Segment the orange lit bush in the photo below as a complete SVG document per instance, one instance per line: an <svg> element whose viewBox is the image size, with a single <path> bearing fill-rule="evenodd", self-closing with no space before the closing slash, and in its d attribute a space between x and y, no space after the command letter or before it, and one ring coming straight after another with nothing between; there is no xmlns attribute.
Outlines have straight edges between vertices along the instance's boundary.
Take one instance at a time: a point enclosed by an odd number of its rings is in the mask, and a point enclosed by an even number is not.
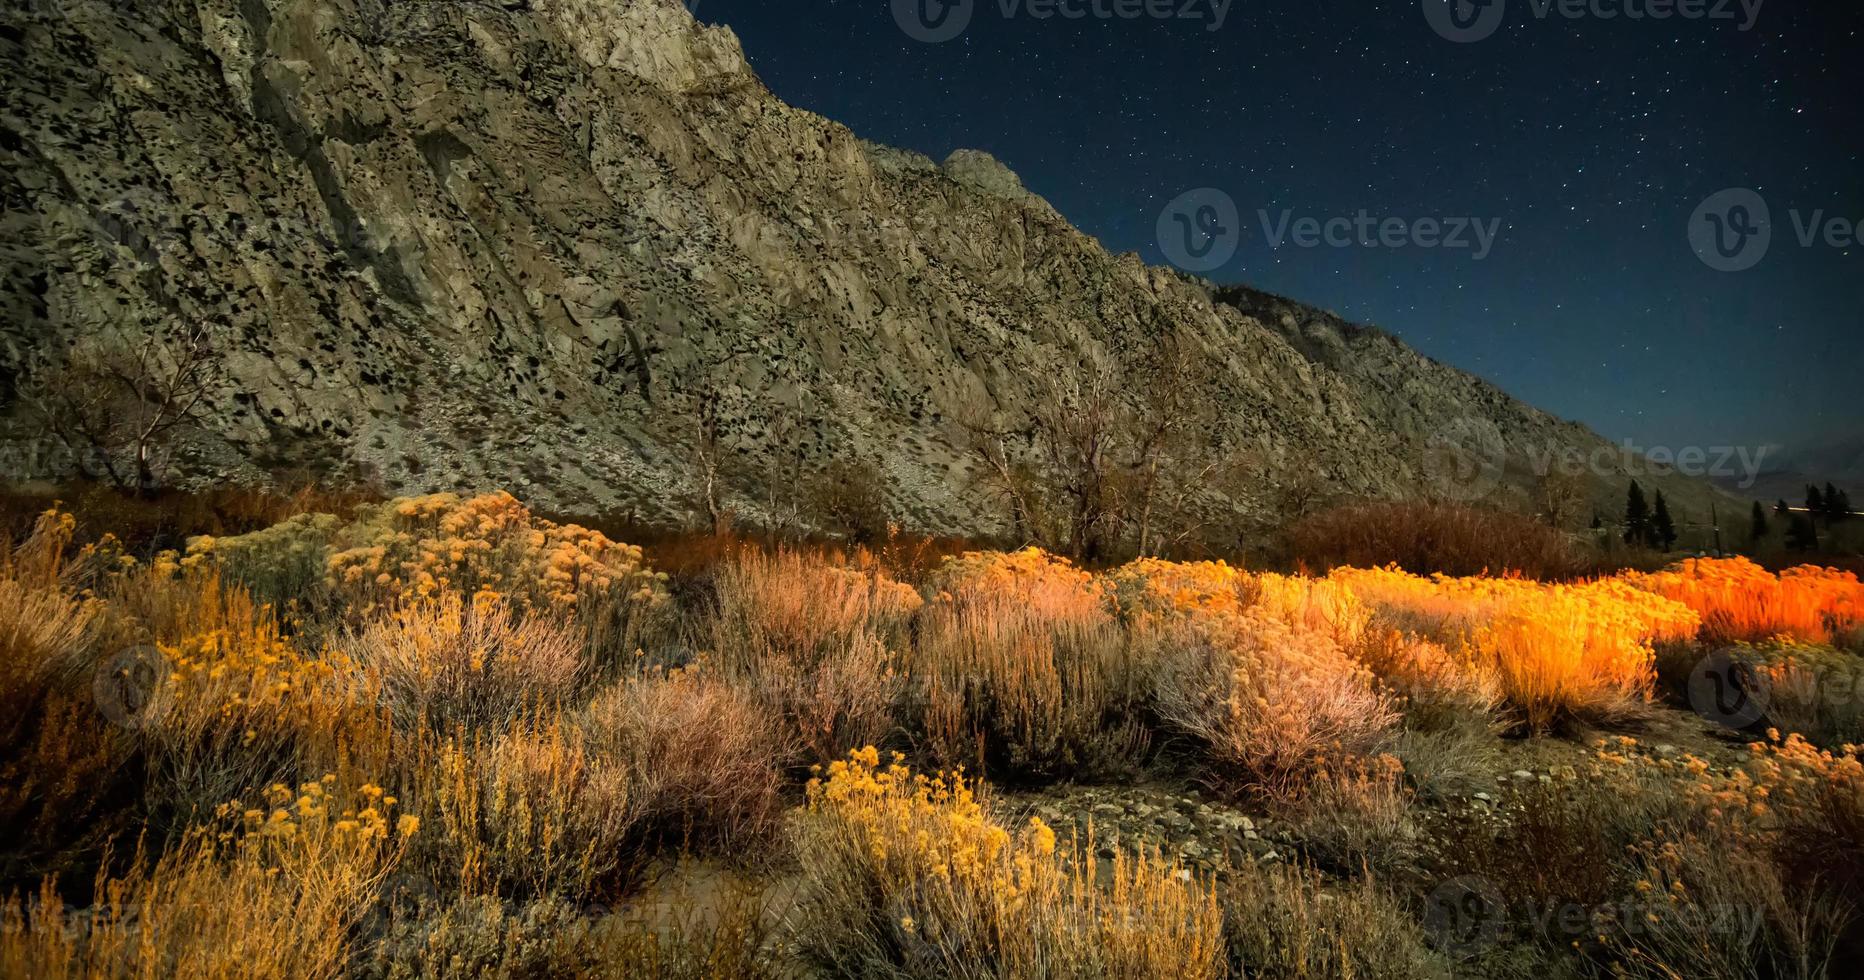
<svg viewBox="0 0 1864 980"><path fill-rule="evenodd" d="M1631 585L1685 604L1701 615L1704 639L1716 642L1760 642L1782 636L1806 643L1829 644L1864 625L1864 586L1853 573L1811 566L1789 569L1776 576L1745 558L1691 559L1659 573L1629 573L1623 578Z"/></svg>
<svg viewBox="0 0 1864 980"><path fill-rule="evenodd" d="M1688 641L1696 631L1696 615L1686 607L1612 579L1575 585L1550 585L1519 579L1421 577L1391 569L1345 570L1330 575L1374 607L1385 624L1442 642L1470 669L1494 676L1508 702L1528 725L1539 730L1573 717L1597 718L1623 712L1650 697L1655 679L1653 643Z"/></svg>
<svg viewBox="0 0 1864 980"><path fill-rule="evenodd" d="M1009 553L970 553L947 561L928 583L935 596L920 613L918 637L909 666L923 707L922 725L936 756L947 764L985 763L995 771L1042 778L1133 758L1142 734L1131 719L1139 692L1126 638L1113 612L1102 580L1038 549Z"/></svg>

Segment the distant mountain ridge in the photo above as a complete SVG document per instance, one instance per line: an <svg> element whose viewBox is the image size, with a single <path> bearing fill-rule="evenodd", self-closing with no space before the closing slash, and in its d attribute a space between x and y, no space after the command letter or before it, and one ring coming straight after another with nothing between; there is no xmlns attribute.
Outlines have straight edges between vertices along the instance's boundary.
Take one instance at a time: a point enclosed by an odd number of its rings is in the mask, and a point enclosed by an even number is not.
<svg viewBox="0 0 1864 980"><path fill-rule="evenodd" d="M206 326L226 379L177 469L192 481L252 480L280 467L360 468L398 490L501 486L554 510L677 519L691 506L698 427L680 399L702 384L716 401L727 448L741 462L727 488L735 509L755 520L777 456L793 448L799 472L819 473L838 460L873 464L894 512L924 530L985 534L1003 527L1002 509L980 490L957 418L983 405L1014 417L1039 401L1043 380L1092 370L1124 373L1173 335L1211 366L1220 437L1249 450L1258 477L1230 502L1255 520L1276 521L1282 483L1309 472L1341 496L1477 498L1530 508L1535 456L1551 446L1581 454L1609 444L1378 332L1269 294L1212 284L1103 250L987 154L959 150L943 162L861 140L841 125L782 103L756 78L730 30L701 25L675 0L393 0L61 0L0 14L0 195L7 205L0 245L0 376L31 377L77 337ZM56 475L70 461L22 423L15 386L0 384L0 413L14 420L0 447L7 474ZM1639 470L1685 510L1721 497L1703 481ZM1593 504L1610 516L1633 473L1616 465L1591 474ZM1446 443L1483 457L1475 468L1441 463Z"/></svg>

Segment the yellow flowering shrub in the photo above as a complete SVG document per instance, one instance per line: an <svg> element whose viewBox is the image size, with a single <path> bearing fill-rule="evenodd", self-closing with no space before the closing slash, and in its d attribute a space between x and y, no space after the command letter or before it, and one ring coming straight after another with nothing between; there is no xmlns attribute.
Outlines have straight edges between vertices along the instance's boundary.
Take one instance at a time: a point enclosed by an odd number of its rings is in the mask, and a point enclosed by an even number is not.
<svg viewBox="0 0 1864 980"><path fill-rule="evenodd" d="M555 609L575 608L597 597L619 597L641 605L664 601L664 577L650 570L639 547L612 541L598 532L576 525L560 525L537 517L511 495L497 492L474 496L446 493L399 499L359 509L354 520L344 525L324 514L294 518L268 530L234 538L195 538L190 544L190 557L217 560L243 579L266 582L281 594L302 586L313 558L322 560L324 584L357 609L366 610L450 592L459 594L498 593L520 604Z"/></svg>
<svg viewBox="0 0 1864 980"><path fill-rule="evenodd" d="M1103 583L1090 573L1035 548L1011 554L972 552L946 561L926 586L933 596L920 614L918 638L909 663L926 736L936 756L948 764L982 762L996 771L1040 778L1131 761L1144 737L1133 716L1141 693L1130 650Z"/></svg>
<svg viewBox="0 0 1864 980"><path fill-rule="evenodd" d="M1091 852L1058 849L1055 833L1036 818L1014 835L991 819L963 775L916 775L897 762L884 766L871 746L831 765L823 779L812 780L794 830L806 888L796 915L794 941L804 959L832 975L886 975L910 977L991 976L1213 977L1221 974L1221 918L1211 884L1149 856L1116 857L1108 875Z"/></svg>
<svg viewBox="0 0 1864 980"><path fill-rule="evenodd" d="M515 725L487 742L477 738L446 740L434 764L421 770L422 796L436 812L434 849L420 854L434 881L454 883L463 894L575 897L608 893L632 873L635 856L628 845L637 820L628 774L620 762L590 750L581 730L556 719L538 727Z"/></svg>
<svg viewBox="0 0 1864 980"><path fill-rule="evenodd" d="M1744 557L1688 559L1663 572L1626 574L1623 579L1629 584L1687 605L1701 616L1704 638L1713 642L1761 642L1780 636L1811 644L1830 644L1864 625L1864 586L1854 573L1810 566L1789 569L1776 576Z"/></svg>
<svg viewBox="0 0 1864 980"><path fill-rule="evenodd" d="M276 783L253 799L222 804L212 820L191 830L152 862L139 855L124 877L98 876L95 900L82 924L65 908L51 879L32 900L10 899L0 913L0 976L45 978L194 977L221 980L249 977L340 977L353 952L350 931L377 900L378 889L421 830L419 820L400 811L396 800L374 784L346 782L333 775L293 787Z"/></svg>

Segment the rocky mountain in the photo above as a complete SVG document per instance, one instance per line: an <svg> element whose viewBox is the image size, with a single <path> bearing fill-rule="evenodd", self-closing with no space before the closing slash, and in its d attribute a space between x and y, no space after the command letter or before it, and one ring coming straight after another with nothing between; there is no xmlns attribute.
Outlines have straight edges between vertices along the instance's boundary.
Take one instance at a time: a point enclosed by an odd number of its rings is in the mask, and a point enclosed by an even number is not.
<svg viewBox="0 0 1864 980"><path fill-rule="evenodd" d="M985 408L1012 419L1036 406L1051 379L1094 373L1144 387L1132 370L1171 337L1197 354L1217 437L1247 451L1257 477L1232 494L1241 511L1271 520L1294 473L1348 495L1495 498L1527 506L1539 459L1581 457L1603 507L1621 501L1626 468L1604 441L1381 335L1287 300L1212 284L1103 250L986 153L958 150L942 162L867 142L837 123L781 103L755 76L730 30L700 24L675 0L24 0L0 14L0 199L0 413L11 419L0 461L12 477L57 474L71 460L27 423L21 392L76 339L202 329L222 370L175 468L184 480L250 480L284 467L358 470L398 490L501 486L555 510L675 517L690 506L705 434L717 433L731 506L755 516L767 489L842 460L878 470L894 511L925 530L983 532L1002 526L1002 510L978 490L960 419ZM1710 499L1708 485L1660 473L1655 479L1684 510Z"/></svg>

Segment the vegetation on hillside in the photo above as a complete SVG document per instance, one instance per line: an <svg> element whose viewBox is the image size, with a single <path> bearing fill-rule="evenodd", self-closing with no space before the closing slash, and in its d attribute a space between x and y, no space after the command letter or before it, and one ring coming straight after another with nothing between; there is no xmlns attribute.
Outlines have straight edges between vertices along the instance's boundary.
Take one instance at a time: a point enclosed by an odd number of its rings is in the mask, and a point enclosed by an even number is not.
<svg viewBox="0 0 1864 980"><path fill-rule="evenodd" d="M728 547L672 576L651 548L542 518L503 494L426 496L281 517L260 528L141 551L55 508L0 546L0 887L0 974L8 976L1437 976L1547 970L1633 976L1826 976L1864 940L1864 766L1858 755L1864 586L1850 573L1810 567L1774 574L1739 558L1608 576L1425 575L1387 565L1291 575L1152 558L1089 569L1040 550L967 552L939 560L894 541L872 549ZM1211 820L1285 827L1272 859L1121 836L1114 811L1062 825L1029 812L1041 794L1144 783L1197 791ZM1680 707L1721 723L1725 739L1654 747L1640 736L1677 730ZM1555 760L1490 805L1504 753ZM733 886L674 895L666 880L693 866L726 869Z"/></svg>

